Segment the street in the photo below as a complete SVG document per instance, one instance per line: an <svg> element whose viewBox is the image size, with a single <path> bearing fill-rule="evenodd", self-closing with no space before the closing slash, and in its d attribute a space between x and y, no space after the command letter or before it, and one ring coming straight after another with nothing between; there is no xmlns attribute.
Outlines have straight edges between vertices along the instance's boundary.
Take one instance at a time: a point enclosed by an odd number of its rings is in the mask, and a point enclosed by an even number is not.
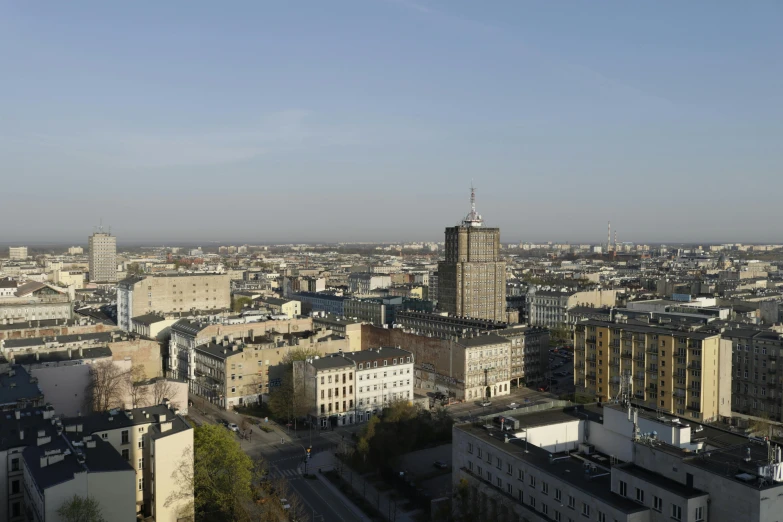
<svg viewBox="0 0 783 522"><path fill-rule="evenodd" d="M354 426L329 430L290 431L284 426L271 422L263 424L271 429L269 433L262 431L255 423L251 428L249 440L237 437L241 447L251 458L263 457L267 464L272 477L284 479L291 489L300 499L305 509L305 516L303 520L308 522L325 521L362 522L363 518L359 516L348 506L323 482L326 478L304 479L306 448L311 447L311 457L307 464L307 472L317 474L319 467L332 467L332 453L344 441L350 441L351 432L360 427ZM210 404L199 401L198 406L189 408L189 417L199 424L215 424L221 419L241 425L242 415L232 411L223 411ZM248 416L254 422L259 420Z"/></svg>

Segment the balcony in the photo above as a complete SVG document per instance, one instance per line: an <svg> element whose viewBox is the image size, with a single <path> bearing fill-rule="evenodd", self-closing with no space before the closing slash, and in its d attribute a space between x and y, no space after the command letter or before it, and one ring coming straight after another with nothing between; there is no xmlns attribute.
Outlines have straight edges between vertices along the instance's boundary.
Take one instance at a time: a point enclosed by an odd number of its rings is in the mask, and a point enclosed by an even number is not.
<svg viewBox="0 0 783 522"><path fill-rule="evenodd" d="M688 368L695 369L701 369L701 361L692 361L688 364Z"/></svg>
<svg viewBox="0 0 783 522"><path fill-rule="evenodd" d="M698 403L690 403L686 405L686 409L693 411L697 411L697 412L701 411L700 404Z"/></svg>
<svg viewBox="0 0 783 522"><path fill-rule="evenodd" d="M630 359L633 357L633 353L630 351L623 351L621 355L622 358L626 358Z"/></svg>
<svg viewBox="0 0 783 522"><path fill-rule="evenodd" d="M647 373L653 373L657 374L658 372L659 371L657 366L653 365L652 366L648 366L646 370Z"/></svg>
<svg viewBox="0 0 783 522"><path fill-rule="evenodd" d="M657 346L648 346L645 351L648 353L657 355L658 354L658 350Z"/></svg>
<svg viewBox="0 0 783 522"><path fill-rule="evenodd" d="M634 379L642 381L644 381L645 377L644 373L638 373L634 375Z"/></svg>

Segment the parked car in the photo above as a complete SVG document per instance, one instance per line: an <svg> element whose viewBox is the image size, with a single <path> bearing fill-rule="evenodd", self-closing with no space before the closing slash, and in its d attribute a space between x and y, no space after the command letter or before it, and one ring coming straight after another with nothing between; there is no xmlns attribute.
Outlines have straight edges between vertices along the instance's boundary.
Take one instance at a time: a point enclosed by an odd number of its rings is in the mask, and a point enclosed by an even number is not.
<svg viewBox="0 0 783 522"><path fill-rule="evenodd" d="M549 384L541 386L538 389L538 391L545 392L549 390Z"/></svg>
<svg viewBox="0 0 783 522"><path fill-rule="evenodd" d="M513 402L508 405L508 407L511 409L517 409L519 406L519 404L515 402Z"/></svg>
<svg viewBox="0 0 783 522"><path fill-rule="evenodd" d="M446 469L448 468L448 464L446 462L440 461L435 461L433 465L434 465L434 467L441 469Z"/></svg>
<svg viewBox="0 0 783 522"><path fill-rule="evenodd" d="M487 407L492 405L491 401L487 400L484 401L479 404L483 407Z"/></svg>
<svg viewBox="0 0 783 522"><path fill-rule="evenodd" d="M234 432L238 432L239 430L238 425L234 423L228 423L226 427L230 430Z"/></svg>
<svg viewBox="0 0 783 522"><path fill-rule="evenodd" d="M282 498L280 500L283 510L290 510L291 508L291 506L287 500L288 499Z"/></svg>

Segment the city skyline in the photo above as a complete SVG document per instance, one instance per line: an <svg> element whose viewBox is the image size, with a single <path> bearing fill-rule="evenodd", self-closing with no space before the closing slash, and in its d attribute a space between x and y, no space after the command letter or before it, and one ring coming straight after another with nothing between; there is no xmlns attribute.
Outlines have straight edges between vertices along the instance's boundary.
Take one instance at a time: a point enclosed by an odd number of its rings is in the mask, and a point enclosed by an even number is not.
<svg viewBox="0 0 783 522"><path fill-rule="evenodd" d="M606 220L616 223L620 238L648 242L731 241L766 242L780 239L769 225L777 218L781 128L780 68L772 67L780 53L781 7L775 2L758 2L752 11L730 2L644 5L615 2L572 5L564 11L547 2L499 2L493 10L478 9L472 2L381 1L310 3L309 7L240 3L231 11L209 3L170 3L150 14L145 6L128 4L7 4L0 22L0 43L17 51L0 58L7 79L0 87L5 107L0 129L1 180L6 198L0 208L0 220L16 224L3 232L3 241L80 240L102 216L121 241L366 241L380 239L436 240L445 219L456 223L465 212L464 191L473 177L488 224L503 229L508 240L601 241ZM24 212L37 219L15 219Z"/></svg>

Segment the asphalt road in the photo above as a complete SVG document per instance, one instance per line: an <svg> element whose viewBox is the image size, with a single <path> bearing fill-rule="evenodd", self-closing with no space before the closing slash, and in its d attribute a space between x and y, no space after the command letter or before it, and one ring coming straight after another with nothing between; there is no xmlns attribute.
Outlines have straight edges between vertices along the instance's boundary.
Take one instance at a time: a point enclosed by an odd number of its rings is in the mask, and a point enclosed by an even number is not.
<svg viewBox="0 0 783 522"><path fill-rule="evenodd" d="M304 451L302 447L296 447L292 444L289 448L281 449L272 455L268 455L267 459L273 476L285 479L292 491L296 493L304 505L306 516L305 520L310 522L323 521L359 522L363 520L352 511L333 495L327 486L317 479L306 479L302 476L305 468L303 461ZM307 471L317 473L318 465L331 465L331 459L329 452L334 444L327 440L320 440L313 443L312 457L308 462Z"/></svg>

